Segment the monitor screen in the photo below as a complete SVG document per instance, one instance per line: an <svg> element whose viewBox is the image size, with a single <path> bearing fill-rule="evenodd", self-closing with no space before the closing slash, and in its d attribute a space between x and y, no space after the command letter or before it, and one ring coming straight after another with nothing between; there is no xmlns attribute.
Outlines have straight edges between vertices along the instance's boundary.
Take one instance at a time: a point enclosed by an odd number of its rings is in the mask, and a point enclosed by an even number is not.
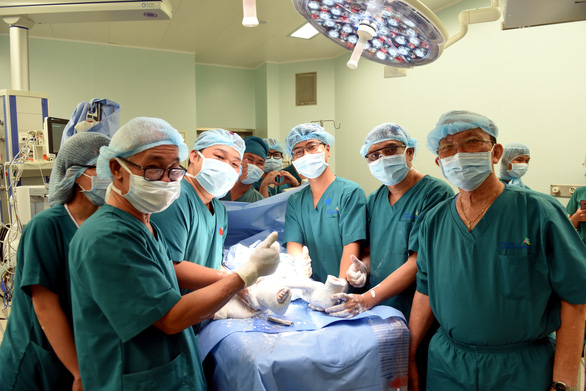
<svg viewBox="0 0 586 391"><path fill-rule="evenodd" d="M69 120L60 118L52 117L46 117L46 135L48 142L48 151L49 153L57 155L61 142L63 132Z"/></svg>

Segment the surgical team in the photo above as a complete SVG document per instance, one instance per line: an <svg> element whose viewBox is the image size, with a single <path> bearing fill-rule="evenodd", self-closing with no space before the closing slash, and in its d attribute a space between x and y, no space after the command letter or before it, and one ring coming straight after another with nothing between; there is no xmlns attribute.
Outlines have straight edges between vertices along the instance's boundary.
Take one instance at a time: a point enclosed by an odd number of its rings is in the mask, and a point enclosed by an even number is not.
<svg viewBox="0 0 586 391"><path fill-rule="evenodd" d="M483 115L467 111L451 111L442 115L427 136L427 146L448 182L458 189L456 195L447 182L417 171L412 163L421 145L401 126L391 122L378 125L368 134L359 152L381 186L368 196L355 182L335 175L328 165L335 139L318 124L300 124L290 131L283 146L277 139L244 138L220 128L201 133L190 151L177 130L162 119L138 117L121 126L111 139L98 133L84 132L69 138L58 154L49 182L49 209L37 214L25 228L19 243L12 310L0 351L0 379L6 390L178 390L203 390L207 387L197 347L199 323L213 317L234 295L246 297L247 288L277 269L281 244L293 258L297 272L324 283L330 274L347 280L351 290L333 295L337 303L325 311L335 317L352 317L379 304L398 308L407 319L411 335L409 353L409 390L576 390L583 345L586 310L586 194L580 187L564 209L555 198L529 189L520 179L527 171L531 151L523 144L500 145L498 125ZM248 260L232 272L221 269L225 238L229 229L226 208L220 200L254 202L298 186L307 183L287 199L284 238L272 233L254 249ZM290 155L293 165L282 168L284 154ZM189 157L187 169L179 164Z"/></svg>

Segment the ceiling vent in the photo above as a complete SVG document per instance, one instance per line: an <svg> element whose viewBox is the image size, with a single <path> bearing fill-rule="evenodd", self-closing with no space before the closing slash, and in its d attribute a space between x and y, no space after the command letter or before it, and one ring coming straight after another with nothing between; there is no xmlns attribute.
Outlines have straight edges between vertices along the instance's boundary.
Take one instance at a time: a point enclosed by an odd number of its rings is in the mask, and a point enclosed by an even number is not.
<svg viewBox="0 0 586 391"><path fill-rule="evenodd" d="M586 0L506 0L503 9L503 29L510 29L553 24L586 20Z"/></svg>

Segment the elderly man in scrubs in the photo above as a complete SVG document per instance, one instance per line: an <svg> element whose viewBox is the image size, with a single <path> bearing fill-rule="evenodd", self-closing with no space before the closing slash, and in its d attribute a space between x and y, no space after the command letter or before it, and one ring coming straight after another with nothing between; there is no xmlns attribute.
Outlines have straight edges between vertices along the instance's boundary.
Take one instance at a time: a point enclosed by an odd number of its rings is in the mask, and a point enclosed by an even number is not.
<svg viewBox="0 0 586 391"><path fill-rule="evenodd" d="M329 274L346 280L353 286L362 287L358 282L360 277L348 279L347 273L352 265L351 256L359 257L362 241L366 240L366 199L364 191L354 182L334 175L329 167L330 149L334 142L334 137L317 124L307 123L294 127L289 133L286 139L286 147L293 160L293 164L298 172L309 180L309 186L292 195L288 201L285 219L284 243L287 243L287 252L295 258L296 266L301 273L311 277L315 280L325 283ZM356 270L352 277L358 276L361 272Z"/></svg>
<svg viewBox="0 0 586 391"><path fill-rule="evenodd" d="M107 203L86 222L76 234L70 246L70 269L75 339L82 382L86 390L158 389L175 390L181 389L201 390L206 388L197 347L197 337L191 330L191 326L213 316L236 292L254 283L259 276L272 273L278 264L278 247L276 234L272 234L254 250L248 261L230 274L189 262L172 262L161 231L150 219L151 214L163 211L178 197L185 170L178 164L187 157L188 150L177 130L161 119L140 117L128 122L117 131L108 147L101 148L97 169L99 175L113 176ZM194 290L182 297L179 287Z"/></svg>
<svg viewBox="0 0 586 391"><path fill-rule="evenodd" d="M181 182L181 195L166 210L152 215L151 219L162 231L170 251L171 259L177 262L184 260L196 263L214 269L220 269L228 224L226 208L218 199L227 193L234 185L238 178L245 147L244 142L238 134L222 129L214 129L202 132L195 142L190 154L190 162L185 176Z"/></svg>
<svg viewBox="0 0 586 391"><path fill-rule="evenodd" d="M424 216L417 245L410 249L417 250L417 286L410 318L410 389L418 390L414 352L435 316L440 326L429 346L427 390L576 390L584 333L586 293L586 248L570 223L561 205L549 195L502 184L492 170L503 154L503 146L497 143L498 129L492 121L484 116L466 111L452 111L443 115L428 136L428 148L437 155L436 161L446 178L461 191L457 196L439 204ZM556 332L557 342L551 335Z"/></svg>
<svg viewBox="0 0 586 391"><path fill-rule="evenodd" d="M394 123L383 123L374 128L367 136L360 152L367 162L372 175L383 184L367 198L367 217L369 237L369 245L363 250L362 261L370 271L366 285L369 291L363 294L351 294L341 293L334 296L343 303L325 310L331 315L339 317L351 317L380 304L391 306L401 311L408 321L415 288L416 265L417 253L409 250L409 245L417 240L419 228L424 215L438 203L455 195L452 188L442 180L421 173L413 168L413 160L418 147L417 140L413 139L405 129ZM424 369L427 359L426 349L420 349L422 366Z"/></svg>
<svg viewBox="0 0 586 391"><path fill-rule="evenodd" d="M68 253L70 241L78 229L104 202L104 195L111 180L96 177L96 163L101 146L107 146L110 140L107 136L97 133L80 133L69 138L61 148L52 168L49 186L49 209L38 214L26 225L18 246L15 286L11 312L0 350L0 381L3 390L83 390L73 335L71 299L69 288Z"/></svg>
<svg viewBox="0 0 586 391"><path fill-rule="evenodd" d="M300 181L294 177L292 173L283 169L282 168L282 163L285 153L284 147L278 140L271 138L265 138L263 140L269 149L267 157L265 160L263 176L253 186L266 198L282 193L285 189L299 186Z"/></svg>
<svg viewBox="0 0 586 391"><path fill-rule="evenodd" d="M527 172L529 166L530 156L530 150L526 145L519 143L511 143L504 146L503 156L500 163L500 181L508 185L523 187L529 189L529 187L525 185L521 179Z"/></svg>
<svg viewBox="0 0 586 391"><path fill-rule="evenodd" d="M237 182L227 194L220 199L226 201L255 202L266 198L252 185L262 177L264 170L265 158L267 157L269 149L265 143L261 138L255 136L251 136L244 139L245 147L245 151L243 157L242 172ZM264 184L265 188L261 184L261 191L267 193L266 188L267 184Z"/></svg>

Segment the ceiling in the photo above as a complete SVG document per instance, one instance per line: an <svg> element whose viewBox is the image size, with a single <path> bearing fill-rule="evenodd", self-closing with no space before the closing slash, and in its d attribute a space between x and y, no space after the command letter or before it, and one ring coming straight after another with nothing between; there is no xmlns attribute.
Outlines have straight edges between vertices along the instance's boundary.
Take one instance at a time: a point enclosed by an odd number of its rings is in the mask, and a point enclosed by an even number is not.
<svg viewBox="0 0 586 391"><path fill-rule="evenodd" d="M257 15L262 24L254 28L246 28L242 26L242 0L169 0L173 8L173 19L168 21L108 22L52 24L37 24L29 32L29 37L76 41L195 53L196 63L249 68L255 68L267 62L277 63L320 59L336 57L346 51L319 34L308 41L287 36L306 22L296 11L291 0L257 0ZM463 0L422 0L434 13ZM8 34L8 25L0 21L0 33Z"/></svg>

